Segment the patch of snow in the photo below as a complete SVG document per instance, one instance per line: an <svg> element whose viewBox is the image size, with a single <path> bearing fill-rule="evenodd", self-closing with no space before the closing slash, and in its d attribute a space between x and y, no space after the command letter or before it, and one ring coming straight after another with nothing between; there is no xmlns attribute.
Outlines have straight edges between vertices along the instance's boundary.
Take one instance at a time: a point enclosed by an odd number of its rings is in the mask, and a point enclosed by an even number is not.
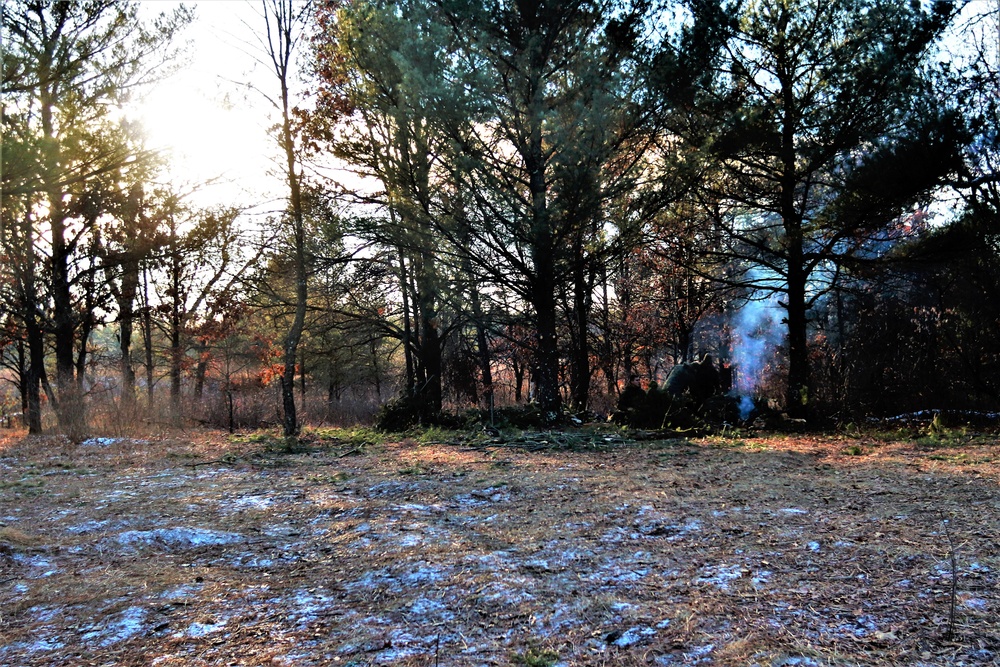
<svg viewBox="0 0 1000 667"><path fill-rule="evenodd" d="M656 511L653 506L646 505L639 508L637 515L632 524L641 537L665 537L670 541L679 540L702 529L701 523L696 520L689 520L682 524L675 523L669 515ZM636 539L633 533L632 539Z"/></svg>
<svg viewBox="0 0 1000 667"><path fill-rule="evenodd" d="M423 538L418 534L412 532L405 535L399 540L398 545L405 548L419 546L423 542Z"/></svg>
<svg viewBox="0 0 1000 667"><path fill-rule="evenodd" d="M631 570L623 568L615 568L609 571L599 571L586 577L587 581L600 582L605 586L615 586L637 582L647 577L650 573L649 568L639 568Z"/></svg>
<svg viewBox="0 0 1000 667"><path fill-rule="evenodd" d="M428 649L433 650L433 643L437 637L429 637L430 647L425 643L429 640L414 637L411 633L400 630L393 630L388 641L390 647L375 654L373 664L382 665L427 653Z"/></svg>
<svg viewBox="0 0 1000 667"><path fill-rule="evenodd" d="M964 595L960 602L963 607L976 610L986 610L988 607L988 602L983 599L970 596L966 597Z"/></svg>
<svg viewBox="0 0 1000 667"><path fill-rule="evenodd" d="M810 541L807 545L808 549L813 552L819 552L821 548L820 542L814 541Z"/></svg>
<svg viewBox="0 0 1000 667"><path fill-rule="evenodd" d="M36 568L48 568L53 565L49 559L39 555L32 555L16 552L12 555L12 559L20 565Z"/></svg>
<svg viewBox="0 0 1000 667"><path fill-rule="evenodd" d="M454 613L448 610L447 606L439 601L422 597L415 600L410 606L408 610L409 614L419 617L419 622L423 625L427 625L433 618L433 622L445 622L452 621L455 617Z"/></svg>
<svg viewBox="0 0 1000 667"><path fill-rule="evenodd" d="M491 574L502 574L506 577L508 573L514 572L520 570L520 562L511 557L509 552L502 550L481 554L470 554L463 557L462 562L467 563L481 571L487 572ZM526 580L518 576L518 579Z"/></svg>
<svg viewBox="0 0 1000 667"><path fill-rule="evenodd" d="M444 578L446 574L443 569L437 566L424 563L424 566L418 568L401 576L402 581L411 585L415 585L440 582Z"/></svg>
<svg viewBox="0 0 1000 667"><path fill-rule="evenodd" d="M83 441L79 444L82 446L99 446L104 447L113 445L124 441L126 440L121 438L101 437L94 437Z"/></svg>
<svg viewBox="0 0 1000 667"><path fill-rule="evenodd" d="M287 524L268 525L262 532L269 537L284 537L282 538L295 537L301 535L300 529L294 526Z"/></svg>
<svg viewBox="0 0 1000 667"><path fill-rule="evenodd" d="M54 567L52 563L48 558L38 555L30 555L22 553L14 553L12 559L18 564L35 569L44 569L46 571L32 575L28 575L32 578L46 578L58 573L59 569Z"/></svg>
<svg viewBox="0 0 1000 667"><path fill-rule="evenodd" d="M696 647L685 653L684 655L687 660L694 660L696 665L697 663L711 660L707 656L714 651L714 644L707 644L707 645Z"/></svg>
<svg viewBox="0 0 1000 667"><path fill-rule="evenodd" d="M793 656L780 659L772 663L774 667L820 667L821 663L810 657Z"/></svg>
<svg viewBox="0 0 1000 667"><path fill-rule="evenodd" d="M232 559L232 563L233 567L242 568L269 568L274 566L276 561L274 559L263 557L253 553L248 552L239 555Z"/></svg>
<svg viewBox="0 0 1000 667"><path fill-rule="evenodd" d="M203 589L204 584L183 584L174 588L163 591L160 595L161 598L167 600L178 600L186 598L199 592Z"/></svg>
<svg viewBox="0 0 1000 667"><path fill-rule="evenodd" d="M808 510L803 509L799 508L785 508L778 510L781 513L789 515L800 515L809 514Z"/></svg>
<svg viewBox="0 0 1000 667"><path fill-rule="evenodd" d="M751 583L755 590L759 590L765 586L773 574L774 573L768 570L759 570L751 577Z"/></svg>
<svg viewBox="0 0 1000 667"><path fill-rule="evenodd" d="M385 569L368 571L359 579L353 582L347 582L343 585L349 590L355 589L370 590L375 590L384 588L392 592L400 592L403 588L398 578L392 575Z"/></svg>
<svg viewBox="0 0 1000 667"><path fill-rule="evenodd" d="M183 632L174 634L172 638L179 639L184 637L193 638L202 637L223 630L228 622L228 618L221 618L220 620L206 623L200 622L192 622Z"/></svg>
<svg viewBox="0 0 1000 667"><path fill-rule="evenodd" d="M431 505L412 503L405 503L403 504L396 505L392 508L397 511L407 513L433 513L440 514L445 512L447 510L442 506L437 504Z"/></svg>
<svg viewBox="0 0 1000 667"><path fill-rule="evenodd" d="M289 617L300 625L305 625L315 620L321 612L329 608L333 599L326 595L303 589L296 591L292 600L294 607Z"/></svg>
<svg viewBox="0 0 1000 667"><path fill-rule="evenodd" d="M28 611L32 616L35 622L42 623L46 623L52 621L60 614L62 610L56 608L52 608L41 606L37 606L29 609Z"/></svg>
<svg viewBox="0 0 1000 667"><path fill-rule="evenodd" d="M637 644L647 638L656 634L656 630L649 627L640 627L636 626L628 629L612 642L613 645L624 648Z"/></svg>
<svg viewBox="0 0 1000 667"><path fill-rule="evenodd" d="M264 510L269 508L276 502L274 498L268 496L252 495L229 500L226 502L228 510L232 511L251 510Z"/></svg>
<svg viewBox="0 0 1000 667"><path fill-rule="evenodd" d="M422 484L415 482L386 481L374 485L368 488L366 495L373 497L383 497L415 492L422 489Z"/></svg>
<svg viewBox="0 0 1000 667"><path fill-rule="evenodd" d="M715 568L707 567L702 569L702 575L695 580L695 583L702 584L710 584L723 591L729 591L729 584L743 576L744 571L741 565L721 565Z"/></svg>
<svg viewBox="0 0 1000 667"><path fill-rule="evenodd" d="M82 635L82 639L86 642L96 641L100 647L105 647L127 640L141 632L148 613L146 609L139 607L131 607L96 626Z"/></svg>
<svg viewBox="0 0 1000 667"><path fill-rule="evenodd" d="M557 602L554 606L555 611L546 618L542 618L534 625L534 632L540 636L548 637L561 635L565 629L570 628L580 627L583 623L576 612L576 607L565 604L561 602Z"/></svg>
<svg viewBox="0 0 1000 667"><path fill-rule="evenodd" d="M878 625L876 619L872 616L867 614L857 617L853 625L847 624L842 624L833 628L833 634L840 635L852 635L858 638L863 638L875 633L878 631Z"/></svg>
<svg viewBox="0 0 1000 667"><path fill-rule="evenodd" d="M194 548L210 546L226 545L244 541L244 537L238 534L197 528L179 527L174 527L140 531L127 531L120 534L117 538L118 543L124 546L141 545L150 546L156 544L178 549Z"/></svg>
<svg viewBox="0 0 1000 667"><path fill-rule="evenodd" d="M108 520L90 520L80 524L66 528L67 532L74 534L84 534L94 532L102 529L111 522Z"/></svg>
<svg viewBox="0 0 1000 667"><path fill-rule="evenodd" d="M0 645L0 657L9 652L26 653L31 654L59 650L65 647L64 643L54 639L46 638L42 638L31 642L15 642L5 645Z"/></svg>
<svg viewBox="0 0 1000 667"><path fill-rule="evenodd" d="M509 502L511 499L510 493L501 487L490 487L485 489L473 491L467 494L460 494L453 497L454 501L463 506L470 507L477 507L495 503L505 502Z"/></svg>
<svg viewBox="0 0 1000 667"><path fill-rule="evenodd" d="M513 607L535 599L533 595L522 589L518 590L499 582L492 582L479 590L479 597L485 601ZM503 578L506 583L513 583L525 586L529 585L525 578L508 576Z"/></svg>

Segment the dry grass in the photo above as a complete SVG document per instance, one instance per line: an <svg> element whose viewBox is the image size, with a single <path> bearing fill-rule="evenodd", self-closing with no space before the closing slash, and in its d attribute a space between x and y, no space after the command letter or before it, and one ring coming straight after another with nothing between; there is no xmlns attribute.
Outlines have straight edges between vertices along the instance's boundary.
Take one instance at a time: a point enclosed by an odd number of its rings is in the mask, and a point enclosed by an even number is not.
<svg viewBox="0 0 1000 667"><path fill-rule="evenodd" d="M686 665L985 665L1000 662L998 526L1000 451L990 438L767 437L633 442L613 433L517 434L500 443L440 432L377 445L370 436L329 431L312 437L307 451L280 455L269 438L230 439L216 432L165 433L152 439L103 441L77 446L58 439L9 435L0 442L0 665ZM950 600L954 581L956 608L951 635Z"/></svg>

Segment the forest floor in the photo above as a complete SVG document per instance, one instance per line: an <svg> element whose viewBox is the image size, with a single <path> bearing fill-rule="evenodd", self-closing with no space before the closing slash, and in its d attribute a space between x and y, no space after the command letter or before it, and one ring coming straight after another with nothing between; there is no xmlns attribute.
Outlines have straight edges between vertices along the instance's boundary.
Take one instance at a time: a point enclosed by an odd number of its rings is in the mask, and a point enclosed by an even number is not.
<svg viewBox="0 0 1000 667"><path fill-rule="evenodd" d="M566 433L512 433L495 440L437 431L386 441L367 431L315 431L296 454L281 453L272 438L196 431L142 439L95 439L74 446L57 438L0 435L0 665L397 665L404 666L551 665L801 665L1000 665L1000 438L971 434L764 435L655 440L613 430L585 429Z"/></svg>

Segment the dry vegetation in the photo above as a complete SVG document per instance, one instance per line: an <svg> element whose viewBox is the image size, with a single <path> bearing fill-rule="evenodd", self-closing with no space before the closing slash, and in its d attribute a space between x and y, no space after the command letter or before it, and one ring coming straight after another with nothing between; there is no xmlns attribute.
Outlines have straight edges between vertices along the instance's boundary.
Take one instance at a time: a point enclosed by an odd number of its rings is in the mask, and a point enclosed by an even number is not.
<svg viewBox="0 0 1000 667"><path fill-rule="evenodd" d="M931 437L752 436L690 440L634 440L612 431L589 430L563 434L510 434L500 441L437 431L388 442L365 430L313 433L301 452L283 455L267 436L226 437L215 432L190 432L144 440L91 441L77 447L57 439L8 434L0 446L0 665L762 665L986 665L1000 662L998 522L1000 455L995 438L947 433Z"/></svg>

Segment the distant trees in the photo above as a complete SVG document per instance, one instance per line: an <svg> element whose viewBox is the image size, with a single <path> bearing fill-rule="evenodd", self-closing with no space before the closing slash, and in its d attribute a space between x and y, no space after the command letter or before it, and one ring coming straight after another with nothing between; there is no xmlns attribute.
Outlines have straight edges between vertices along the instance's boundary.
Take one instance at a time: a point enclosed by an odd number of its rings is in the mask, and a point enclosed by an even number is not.
<svg viewBox="0 0 1000 667"><path fill-rule="evenodd" d="M689 3L695 19L687 42L712 59L714 75L709 78L685 73L688 53L664 56L662 89L669 109L684 109L668 118L669 127L684 140L700 148L713 177L698 184L726 207L728 224L717 229L724 232L709 255L745 270L743 283L755 290L780 293L786 315L788 372L786 407L791 413L804 414L809 406L811 387L808 336L811 309L858 256L875 253L889 226L940 187L961 168L962 123L958 110L934 90L931 49L954 16L953 2L936 2L926 11L917 4L856 0L774 2L765 0L735 10L711 3Z"/></svg>
<svg viewBox="0 0 1000 667"><path fill-rule="evenodd" d="M608 215L624 212L642 151L635 68L628 65L642 16L641 8L603 2L446 4L355 3L323 18L318 52L328 93L321 100L335 100L334 113L345 103L352 112L342 127L329 133L335 155L381 182L384 189L367 200L385 208L375 233L400 250L399 274L405 306L417 313L414 329L404 317L407 358L414 357L415 383L432 412L441 408L441 301L465 291L457 285L473 285L464 313L476 325L482 379L489 378L487 303L500 292L514 296L530 316L533 394L542 412L556 419L562 406L561 379L562 342L570 345L571 403L585 409L592 377L589 322L599 265L619 234ZM559 335L562 321L569 336Z"/></svg>
<svg viewBox="0 0 1000 667"><path fill-rule="evenodd" d="M52 333L58 394L56 406L61 428L76 438L86 425L74 354L79 346L84 353L93 303L87 301L86 285L98 267L87 251L98 213L99 200L88 196L88 187L102 176L140 168L148 159L127 124L116 122L110 110L171 57L170 41L191 16L181 8L150 26L139 21L137 4L103 0L96 2L4 2L2 9L4 123L3 218L6 243L17 257L18 309L26 330L30 357L27 384L30 429L36 433L41 427L37 387L43 376L45 331Z"/></svg>

